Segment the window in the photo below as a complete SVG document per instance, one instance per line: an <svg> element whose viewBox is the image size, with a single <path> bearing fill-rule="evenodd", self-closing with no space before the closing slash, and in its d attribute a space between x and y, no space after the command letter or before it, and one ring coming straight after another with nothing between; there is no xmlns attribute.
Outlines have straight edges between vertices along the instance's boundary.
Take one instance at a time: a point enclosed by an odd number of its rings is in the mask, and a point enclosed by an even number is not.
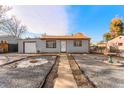
<svg viewBox="0 0 124 93"><path fill-rule="evenodd" d="M56 41L54 40L50 40L46 41L46 48L56 48Z"/></svg>
<svg viewBox="0 0 124 93"><path fill-rule="evenodd" d="M118 43L118 46L123 46L123 43Z"/></svg>
<svg viewBox="0 0 124 93"><path fill-rule="evenodd" d="M82 40L75 40L74 42L74 46L77 47L81 47L82 45Z"/></svg>

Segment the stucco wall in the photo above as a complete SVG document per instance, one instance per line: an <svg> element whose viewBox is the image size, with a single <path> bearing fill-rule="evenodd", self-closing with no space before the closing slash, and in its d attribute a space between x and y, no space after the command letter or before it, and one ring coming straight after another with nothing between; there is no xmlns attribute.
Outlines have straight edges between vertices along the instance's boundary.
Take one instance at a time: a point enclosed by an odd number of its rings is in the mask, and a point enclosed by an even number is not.
<svg viewBox="0 0 124 93"><path fill-rule="evenodd" d="M56 48L46 48L46 40L41 40L41 44L40 41L38 45L40 45L40 52L60 52L60 40L56 40Z"/></svg>
<svg viewBox="0 0 124 93"><path fill-rule="evenodd" d="M17 40L19 41L18 44L18 53L23 53L23 41L21 40Z"/></svg>
<svg viewBox="0 0 124 93"><path fill-rule="evenodd" d="M114 46L112 47L117 46L119 50L124 50L124 36L120 36L118 37L113 39L109 41L108 40L107 47L108 49L110 46ZM118 46L118 43L123 43L123 45L122 46Z"/></svg>
<svg viewBox="0 0 124 93"><path fill-rule="evenodd" d="M34 39L27 39L23 40L19 40L18 45L18 51L19 53L23 53L23 47L24 49L23 45L25 41L26 42L35 41L36 43L36 47L37 51L40 51L41 53L46 52L60 52L60 42L58 39L56 42L56 48L46 48L46 40Z"/></svg>
<svg viewBox="0 0 124 93"><path fill-rule="evenodd" d="M74 41L72 40L67 40L67 52L72 52L77 53L75 52L80 53L88 53L89 51L89 41L87 40L82 40L82 47L75 47L74 45Z"/></svg>
<svg viewBox="0 0 124 93"><path fill-rule="evenodd" d="M61 49L60 44L61 44L60 40L56 40L56 48L46 48L46 40L34 39L26 39L28 40L24 39L26 40L19 40L18 45L18 51L19 53L23 53L23 42L27 42L34 41L36 42L36 47L38 52L39 50L41 53L48 52L60 52ZM75 52L80 53L88 53L89 51L89 40L82 40L82 47L75 47L73 43L73 40L67 40L67 52L69 52L74 53L72 52L77 53Z"/></svg>
<svg viewBox="0 0 124 93"><path fill-rule="evenodd" d="M38 44L42 43L40 39L23 39L25 40L22 39L20 40L18 40L18 53L23 53L24 51L23 52L24 45L23 47L24 42L31 42L29 41L33 42L32 41L36 42L36 47L37 51L40 50L40 45Z"/></svg>

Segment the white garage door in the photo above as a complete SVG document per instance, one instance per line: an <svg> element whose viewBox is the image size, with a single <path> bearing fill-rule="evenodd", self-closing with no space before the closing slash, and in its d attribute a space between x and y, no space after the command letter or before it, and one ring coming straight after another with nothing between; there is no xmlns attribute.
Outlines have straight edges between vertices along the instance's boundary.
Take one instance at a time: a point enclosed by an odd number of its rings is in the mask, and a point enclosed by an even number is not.
<svg viewBox="0 0 124 93"><path fill-rule="evenodd" d="M25 47L25 53L36 53L36 42L26 42L25 45L24 49Z"/></svg>

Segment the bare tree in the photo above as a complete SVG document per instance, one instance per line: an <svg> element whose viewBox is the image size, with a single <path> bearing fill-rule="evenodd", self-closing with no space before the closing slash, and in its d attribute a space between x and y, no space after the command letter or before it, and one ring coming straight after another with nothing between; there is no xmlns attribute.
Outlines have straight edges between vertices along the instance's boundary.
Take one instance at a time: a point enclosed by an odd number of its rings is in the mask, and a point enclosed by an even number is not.
<svg viewBox="0 0 124 93"><path fill-rule="evenodd" d="M9 19L7 19L3 22L2 23L1 25L0 23L0 30L6 33L15 37L21 37L21 35L25 33L27 30L26 26L21 24L21 20L20 22L15 16L13 16Z"/></svg>
<svg viewBox="0 0 124 93"><path fill-rule="evenodd" d="M6 13L7 12L12 9L12 7L0 5L0 24L2 24L5 20L7 18Z"/></svg>
<svg viewBox="0 0 124 93"><path fill-rule="evenodd" d="M5 34L11 35L15 37L19 37L27 31L26 26L21 24L21 20L20 22L15 16L13 16L10 18L7 17L6 12L7 12L12 9L12 7L0 5L0 32L7 33Z"/></svg>
<svg viewBox="0 0 124 93"><path fill-rule="evenodd" d="M7 12L12 9L12 7L0 5L0 18L5 16L6 12Z"/></svg>

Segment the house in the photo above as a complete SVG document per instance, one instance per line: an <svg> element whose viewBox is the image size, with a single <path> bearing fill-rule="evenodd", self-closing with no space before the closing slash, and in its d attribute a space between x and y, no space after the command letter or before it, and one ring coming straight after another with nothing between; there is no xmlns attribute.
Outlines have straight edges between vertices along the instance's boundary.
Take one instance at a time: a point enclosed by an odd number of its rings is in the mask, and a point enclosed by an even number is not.
<svg viewBox="0 0 124 93"><path fill-rule="evenodd" d="M97 53L104 54L106 51L107 42L99 42L94 45L89 46L91 47L91 52L93 53Z"/></svg>
<svg viewBox="0 0 124 93"><path fill-rule="evenodd" d="M100 53L104 54L106 52L106 48L107 44L106 42L100 42L98 43L97 44L97 52Z"/></svg>
<svg viewBox="0 0 124 93"><path fill-rule="evenodd" d="M18 52L21 53L47 53L45 52L51 53L49 52L53 53L57 52L58 53L62 52L75 53L89 53L90 47L90 38L85 36L81 33L75 33L77 34L70 35L56 36L44 35L40 38L36 38L24 39L20 39L18 43Z"/></svg>
<svg viewBox="0 0 124 93"><path fill-rule="evenodd" d="M18 50L18 38L14 37L10 35L0 35L0 43L5 42L8 44L8 52L17 52Z"/></svg>
<svg viewBox="0 0 124 93"><path fill-rule="evenodd" d="M108 41L107 45L107 49L112 52L115 51L115 52L118 51L120 52L120 56L124 57L124 35L121 35L117 37L109 41Z"/></svg>

